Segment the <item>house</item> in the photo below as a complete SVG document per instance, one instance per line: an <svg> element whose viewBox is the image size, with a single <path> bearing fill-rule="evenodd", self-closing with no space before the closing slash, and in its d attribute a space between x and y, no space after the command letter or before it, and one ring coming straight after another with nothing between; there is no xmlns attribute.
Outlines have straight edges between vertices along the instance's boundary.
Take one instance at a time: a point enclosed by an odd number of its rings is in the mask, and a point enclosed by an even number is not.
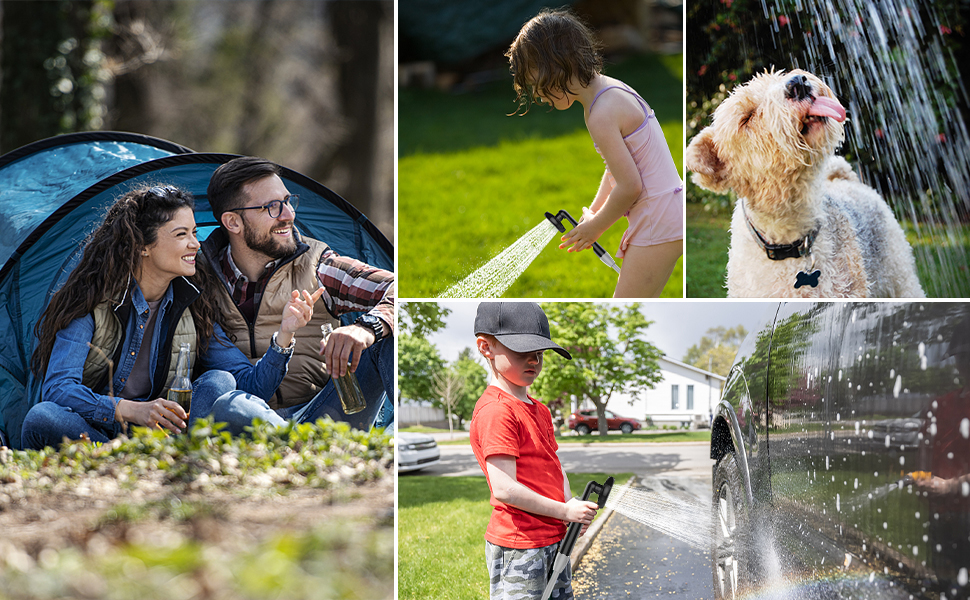
<svg viewBox="0 0 970 600"><path fill-rule="evenodd" d="M725 377L663 356L658 361L663 379L652 389L632 399L627 395L616 395L609 401L607 408L617 414L653 422L656 426L671 425L677 426L694 425L709 426L712 410L719 400Z"/></svg>

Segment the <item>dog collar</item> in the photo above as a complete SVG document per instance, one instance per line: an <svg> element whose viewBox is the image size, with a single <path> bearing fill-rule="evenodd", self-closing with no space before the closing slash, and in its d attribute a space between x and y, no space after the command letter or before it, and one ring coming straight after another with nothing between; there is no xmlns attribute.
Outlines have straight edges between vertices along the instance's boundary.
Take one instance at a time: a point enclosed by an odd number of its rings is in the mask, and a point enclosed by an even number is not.
<svg viewBox="0 0 970 600"><path fill-rule="evenodd" d="M767 257L771 260L783 260L791 258L799 258L811 254L812 246L819 232L820 228L816 226L808 235L801 239L788 244L771 244L757 230L748 216L742 201L742 210L747 227L760 247L766 252Z"/></svg>

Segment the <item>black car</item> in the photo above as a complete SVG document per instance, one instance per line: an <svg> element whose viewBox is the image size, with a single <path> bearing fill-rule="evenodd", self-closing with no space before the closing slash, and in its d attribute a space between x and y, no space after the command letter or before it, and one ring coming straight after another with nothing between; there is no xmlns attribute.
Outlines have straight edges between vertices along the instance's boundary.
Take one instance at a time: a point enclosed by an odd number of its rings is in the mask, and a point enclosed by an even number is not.
<svg viewBox="0 0 970 600"><path fill-rule="evenodd" d="M786 590L777 597L794 598L862 597L879 598L967 598L970 563L970 305L964 303L790 302L773 309L740 347L715 413L712 432L714 536L712 550L715 596L731 598L772 590Z"/></svg>

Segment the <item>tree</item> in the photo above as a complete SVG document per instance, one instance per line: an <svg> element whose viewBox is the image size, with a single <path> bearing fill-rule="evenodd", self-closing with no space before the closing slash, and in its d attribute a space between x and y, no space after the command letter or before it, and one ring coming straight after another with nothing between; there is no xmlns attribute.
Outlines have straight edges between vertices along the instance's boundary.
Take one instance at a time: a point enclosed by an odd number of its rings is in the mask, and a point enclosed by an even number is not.
<svg viewBox="0 0 970 600"><path fill-rule="evenodd" d="M460 353L452 368L462 377L464 384L462 392L453 410L458 422L459 427L463 427L464 422L471 419L476 404L487 386L488 371L479 363L477 351L470 348L465 348Z"/></svg>
<svg viewBox="0 0 970 600"><path fill-rule="evenodd" d="M597 410L600 436L604 436L608 433L604 409L614 393L622 393L634 396L654 387L662 378L658 362L662 354L654 345L642 338L651 323L640 312L639 305L615 306L598 303L543 303L543 308L549 319L552 338L572 354L571 362L552 352L545 353L543 370L531 388L533 394L548 404L557 401L562 402L574 395L593 404Z"/></svg>
<svg viewBox="0 0 970 600"><path fill-rule="evenodd" d="M434 402L437 398L434 387L434 374L441 371L446 363L438 353L437 348L424 337L406 333L398 336L398 392L400 396L413 400Z"/></svg>
<svg viewBox="0 0 970 600"><path fill-rule="evenodd" d="M732 328L726 328L722 326L710 328L697 344L690 347L681 362L727 377L739 346L748 334L742 325Z"/></svg>
<svg viewBox="0 0 970 600"><path fill-rule="evenodd" d="M425 337L445 327L444 319L451 313L451 309L440 307L436 302L400 302L398 306L399 314L399 324L402 331L421 337Z"/></svg>
<svg viewBox="0 0 970 600"><path fill-rule="evenodd" d="M111 33L110 3L99 0L72 1L59 0L50 2L3 2L2 21L2 43L0 113L3 119L0 129L0 151L7 152L31 142L63 133L100 128L104 114L104 56L101 43Z"/></svg>

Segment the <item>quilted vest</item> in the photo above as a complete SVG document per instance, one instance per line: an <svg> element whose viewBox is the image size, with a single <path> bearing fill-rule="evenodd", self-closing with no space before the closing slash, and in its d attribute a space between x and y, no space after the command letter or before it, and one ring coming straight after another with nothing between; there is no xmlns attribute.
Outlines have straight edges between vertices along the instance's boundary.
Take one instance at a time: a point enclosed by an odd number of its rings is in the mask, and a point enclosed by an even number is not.
<svg viewBox="0 0 970 600"><path fill-rule="evenodd" d="M120 313L126 317L126 321L132 307L129 296L126 303L105 302L97 306L92 313L95 323L91 344L82 372L82 384L97 392L104 389L113 373L109 368L108 359L115 365L119 362L125 327L121 320ZM189 369L191 374L196 358L197 336L193 317L186 304L180 306L180 302L174 302L169 317L180 311L174 332L170 332L169 356L156 365L156 375L153 379L151 399L163 396L167 391L166 385L174 378L180 343L188 343L190 347ZM159 372L167 374L160 382L157 376Z"/></svg>
<svg viewBox="0 0 970 600"><path fill-rule="evenodd" d="M311 238L303 237L299 239L297 255L278 267L269 280L261 298L254 324L250 326L235 305L225 284L219 286L221 290L215 302L223 315L221 322L231 340L254 364L268 350L272 336L279 328L284 308L289 301L293 290L306 290L312 292L320 287L316 268L329 245ZM331 316L322 298L317 302L310 322L295 333L296 344L288 365L287 373L273 398L264 399L272 409L286 408L311 401L329 380L320 356L321 325L328 322L335 328L340 326L339 321ZM221 273L218 259L225 244L219 247L203 244L210 264ZM217 230L209 237L219 239L223 231Z"/></svg>

